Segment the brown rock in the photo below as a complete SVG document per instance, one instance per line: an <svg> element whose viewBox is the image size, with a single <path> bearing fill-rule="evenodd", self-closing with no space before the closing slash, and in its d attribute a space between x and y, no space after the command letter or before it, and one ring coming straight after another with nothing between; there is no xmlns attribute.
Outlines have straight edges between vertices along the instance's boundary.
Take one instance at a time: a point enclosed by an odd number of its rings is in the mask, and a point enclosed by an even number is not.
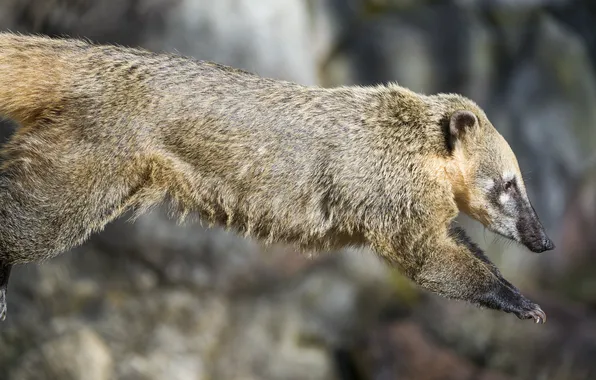
<svg viewBox="0 0 596 380"><path fill-rule="evenodd" d="M508 377L492 372L484 371L447 348L439 346L424 332L420 326L413 322L400 322L381 328L373 333L364 351L361 367L366 374L366 378L383 379L418 380L422 379L427 380L504 380Z"/></svg>

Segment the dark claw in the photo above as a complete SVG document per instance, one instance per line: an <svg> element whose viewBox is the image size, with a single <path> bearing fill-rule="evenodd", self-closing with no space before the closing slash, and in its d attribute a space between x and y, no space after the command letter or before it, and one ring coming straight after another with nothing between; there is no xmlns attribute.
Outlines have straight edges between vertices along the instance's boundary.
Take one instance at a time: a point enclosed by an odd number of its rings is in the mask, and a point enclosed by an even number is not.
<svg viewBox="0 0 596 380"><path fill-rule="evenodd" d="M531 317L537 322L535 323L540 323L542 324L546 322L546 315L544 311L538 306L536 304L536 309L530 312Z"/></svg>
<svg viewBox="0 0 596 380"><path fill-rule="evenodd" d="M526 310L518 314L519 319L532 319L538 324L542 324L546 323L547 318L545 313L539 306L535 304L531 304L529 308L529 310Z"/></svg>

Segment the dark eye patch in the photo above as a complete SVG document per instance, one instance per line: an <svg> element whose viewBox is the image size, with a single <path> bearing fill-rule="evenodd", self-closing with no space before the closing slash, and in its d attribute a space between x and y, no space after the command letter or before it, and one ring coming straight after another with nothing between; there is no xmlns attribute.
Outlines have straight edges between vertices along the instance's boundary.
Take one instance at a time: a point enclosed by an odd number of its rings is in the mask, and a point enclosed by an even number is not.
<svg viewBox="0 0 596 380"><path fill-rule="evenodd" d="M510 180L505 180L499 177L495 182L495 184L488 195L488 198L492 205L500 209L503 209L504 205L501 204L499 200L500 195L504 192L512 193L511 194L517 206L519 199L519 193L517 190L517 181L515 177Z"/></svg>

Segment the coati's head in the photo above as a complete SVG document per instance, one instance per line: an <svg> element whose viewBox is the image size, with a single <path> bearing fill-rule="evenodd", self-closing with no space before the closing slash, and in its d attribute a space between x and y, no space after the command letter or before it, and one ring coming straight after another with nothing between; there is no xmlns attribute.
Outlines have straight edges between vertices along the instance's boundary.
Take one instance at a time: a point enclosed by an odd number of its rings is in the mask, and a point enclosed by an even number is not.
<svg viewBox="0 0 596 380"><path fill-rule="evenodd" d="M496 233L522 244L532 251L540 253L554 248L554 244L547 235L528 197L517 160L508 143L489 121L483 111L470 100L459 97L451 100L444 124L446 140L450 155L450 162L448 166L448 174L453 185L455 198L460 210L479 221L490 230Z"/></svg>

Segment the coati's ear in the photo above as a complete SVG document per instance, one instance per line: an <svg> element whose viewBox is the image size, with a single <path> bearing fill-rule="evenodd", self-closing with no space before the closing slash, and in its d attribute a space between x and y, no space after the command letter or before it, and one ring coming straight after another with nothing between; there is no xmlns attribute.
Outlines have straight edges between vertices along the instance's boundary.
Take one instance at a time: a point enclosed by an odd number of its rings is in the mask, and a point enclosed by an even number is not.
<svg viewBox="0 0 596 380"><path fill-rule="evenodd" d="M458 110L451 115L449 122L448 135L448 144L450 149L453 149L457 140L461 139L464 134L478 122L475 114L470 111L464 110Z"/></svg>
<svg viewBox="0 0 596 380"><path fill-rule="evenodd" d="M476 124L477 120L476 116L472 112L465 110L459 110L452 114L450 121L450 134L455 138L460 138L466 131L468 129L472 127Z"/></svg>

